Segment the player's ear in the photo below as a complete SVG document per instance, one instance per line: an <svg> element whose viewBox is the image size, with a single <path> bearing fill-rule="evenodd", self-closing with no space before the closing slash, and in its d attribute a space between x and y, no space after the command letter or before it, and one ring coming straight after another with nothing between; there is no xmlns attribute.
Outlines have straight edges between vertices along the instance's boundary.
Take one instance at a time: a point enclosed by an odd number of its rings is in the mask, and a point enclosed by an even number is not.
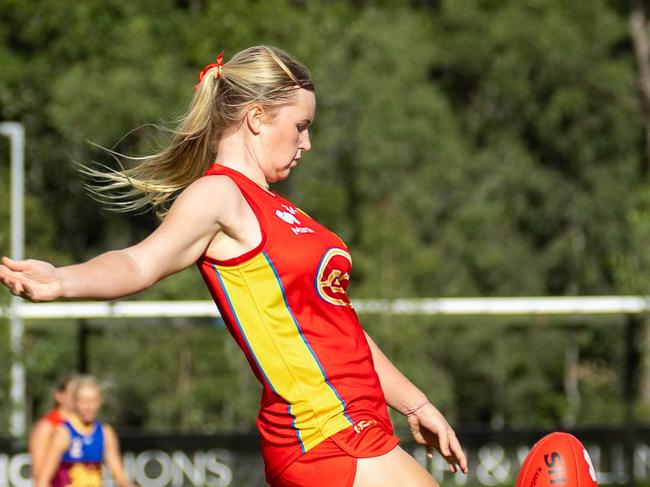
<svg viewBox="0 0 650 487"><path fill-rule="evenodd" d="M258 135L260 132L265 119L265 111L262 106L256 104L250 106L247 111L245 116L245 120L248 128L253 134Z"/></svg>

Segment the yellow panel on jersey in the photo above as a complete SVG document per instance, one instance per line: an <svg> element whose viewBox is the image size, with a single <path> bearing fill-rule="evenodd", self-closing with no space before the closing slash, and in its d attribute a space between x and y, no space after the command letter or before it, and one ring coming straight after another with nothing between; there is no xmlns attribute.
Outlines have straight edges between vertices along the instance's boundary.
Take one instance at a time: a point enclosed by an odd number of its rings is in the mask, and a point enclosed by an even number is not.
<svg viewBox="0 0 650 487"><path fill-rule="evenodd" d="M239 328L261 372L271 388L289 404L289 411L295 418L293 423L303 450L307 451L332 434L354 423L345 413L345 404L336 391L329 383L322 366L300 330L300 326L288 305L281 280L266 253L262 252L247 262L236 266L213 266L227 297L229 305Z"/></svg>

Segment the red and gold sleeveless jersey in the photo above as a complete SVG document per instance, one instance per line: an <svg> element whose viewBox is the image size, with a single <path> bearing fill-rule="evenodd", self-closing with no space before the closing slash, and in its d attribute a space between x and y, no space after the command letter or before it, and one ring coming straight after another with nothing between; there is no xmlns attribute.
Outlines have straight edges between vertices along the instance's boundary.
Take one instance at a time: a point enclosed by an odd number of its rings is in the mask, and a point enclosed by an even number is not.
<svg viewBox="0 0 650 487"><path fill-rule="evenodd" d="M360 421L373 419L392 432L384 396L372 360L370 349L353 307L346 293L351 271L351 259L346 246L341 239L277 194L264 189L237 171L215 164L205 175L226 175L237 185L256 215L263 236L258 247L234 259L219 261L204 254L197 263L227 327L245 354L252 369L263 387L258 423L268 479L272 479L299 456L334 434Z"/></svg>

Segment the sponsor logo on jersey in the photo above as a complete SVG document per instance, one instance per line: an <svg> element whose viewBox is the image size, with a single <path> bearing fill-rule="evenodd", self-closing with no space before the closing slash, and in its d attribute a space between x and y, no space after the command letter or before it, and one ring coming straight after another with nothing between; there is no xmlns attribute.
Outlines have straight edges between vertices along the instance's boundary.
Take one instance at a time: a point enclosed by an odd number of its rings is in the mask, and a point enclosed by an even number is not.
<svg viewBox="0 0 650 487"><path fill-rule="evenodd" d="M277 209L275 213L277 217L284 221L286 223L292 226L291 229L295 235L306 234L315 232L312 228L303 226L300 221L296 216L297 212L296 208L291 206L285 205L283 204L282 206L284 210Z"/></svg>
<svg viewBox="0 0 650 487"><path fill-rule="evenodd" d="M325 254L321 260L316 276L316 288L320 297L331 304L340 306L353 307L347 295L347 289L350 277L349 273L351 266L351 258L348 252L342 249L336 248L331 248Z"/></svg>

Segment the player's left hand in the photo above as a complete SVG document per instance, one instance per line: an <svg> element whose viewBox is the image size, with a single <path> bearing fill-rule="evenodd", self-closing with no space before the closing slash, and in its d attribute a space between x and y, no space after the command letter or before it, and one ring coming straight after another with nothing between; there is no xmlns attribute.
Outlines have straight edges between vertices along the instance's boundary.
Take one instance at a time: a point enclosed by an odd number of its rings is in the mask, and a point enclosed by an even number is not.
<svg viewBox="0 0 650 487"><path fill-rule="evenodd" d="M435 447L445 459L449 465L451 472L457 472L459 468L463 473L468 473L467 461L466 457L458 440L454 431L441 413L431 403L427 403L416 411L406 416L411 432L416 442L426 447L428 457L433 458L433 448Z"/></svg>

